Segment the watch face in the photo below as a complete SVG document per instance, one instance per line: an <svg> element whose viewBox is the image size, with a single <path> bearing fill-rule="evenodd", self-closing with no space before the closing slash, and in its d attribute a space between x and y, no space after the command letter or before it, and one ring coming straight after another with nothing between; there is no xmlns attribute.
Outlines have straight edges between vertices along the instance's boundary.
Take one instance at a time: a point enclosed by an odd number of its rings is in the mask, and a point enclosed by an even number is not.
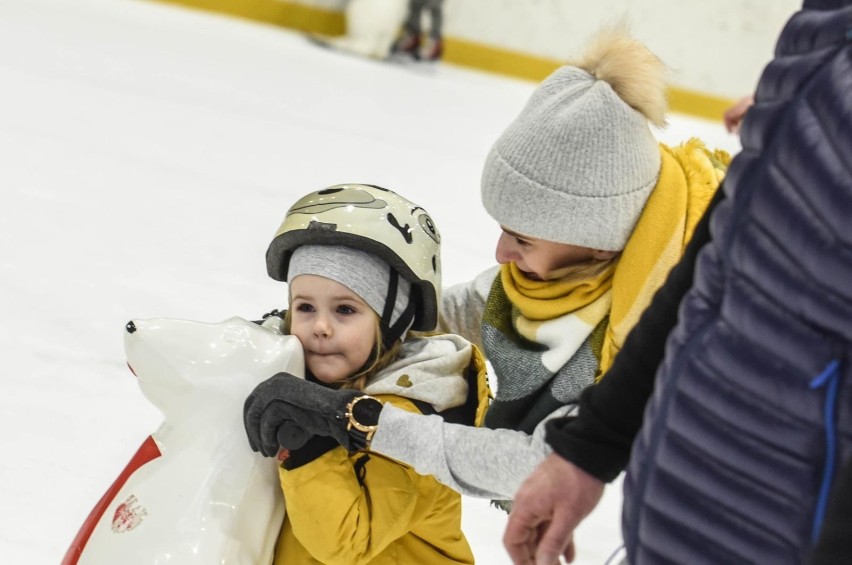
<svg viewBox="0 0 852 565"><path fill-rule="evenodd" d="M377 425L380 411L381 411L381 403L377 400L368 396L362 396L353 400L350 408L351 414L350 420L354 426L362 431L374 431Z"/></svg>

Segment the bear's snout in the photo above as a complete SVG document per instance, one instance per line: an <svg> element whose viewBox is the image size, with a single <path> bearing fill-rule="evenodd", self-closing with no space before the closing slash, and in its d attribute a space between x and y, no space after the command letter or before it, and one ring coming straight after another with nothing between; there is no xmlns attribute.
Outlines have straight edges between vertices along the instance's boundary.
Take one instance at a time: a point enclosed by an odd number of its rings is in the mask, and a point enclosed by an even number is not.
<svg viewBox="0 0 852 565"><path fill-rule="evenodd" d="M128 333L134 333L137 329L134 322L131 320L126 324L125 328Z"/></svg>

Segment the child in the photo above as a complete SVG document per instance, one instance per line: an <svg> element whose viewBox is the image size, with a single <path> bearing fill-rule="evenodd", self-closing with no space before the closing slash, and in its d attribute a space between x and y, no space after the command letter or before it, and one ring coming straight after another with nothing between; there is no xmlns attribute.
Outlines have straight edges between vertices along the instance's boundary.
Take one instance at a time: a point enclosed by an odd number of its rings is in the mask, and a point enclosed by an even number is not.
<svg viewBox="0 0 852 565"><path fill-rule="evenodd" d="M478 387L469 388L467 380L482 381L484 363L470 343L456 336L406 338L409 329L432 330L436 326L440 278L440 234L424 209L390 191L369 185L337 185L301 198L288 212L267 253L268 274L289 284L289 308L284 318L284 330L298 337L304 349L308 382L299 380L297 384L337 391L348 398L345 414L340 414L359 436L350 442L345 433L337 439L319 436L308 441L292 441L278 455L283 461L280 477L287 510L276 553L275 564L338 563L473 563L473 555L460 529L461 496L433 479L385 457L359 450L373 433L358 420L369 417L370 406L385 402L409 411L449 414L463 412L467 423L475 425ZM287 377L279 374L258 386L245 402L245 424L252 448L272 457L279 451L277 409L282 400L277 383Z"/></svg>
<svg viewBox="0 0 852 565"><path fill-rule="evenodd" d="M656 141L648 125L665 123L665 66L643 45L618 29L599 34L583 59L557 70L536 89L523 111L496 142L486 160L482 180L482 200L487 211L503 228L495 254L500 267L485 272L470 283L446 289L441 308L441 329L458 333L483 347L497 377L497 395L486 416L486 429L450 424L436 417L410 414L386 405L380 411L370 449L405 462L468 495L510 500L525 476L551 451L544 441L546 421L572 411L582 390L603 376L632 326L683 251L695 225L722 178L727 155L710 152L696 139L672 149ZM288 418L302 425L324 413L327 425L342 429L332 416L341 400L328 392L319 403L312 398L288 400Z"/></svg>

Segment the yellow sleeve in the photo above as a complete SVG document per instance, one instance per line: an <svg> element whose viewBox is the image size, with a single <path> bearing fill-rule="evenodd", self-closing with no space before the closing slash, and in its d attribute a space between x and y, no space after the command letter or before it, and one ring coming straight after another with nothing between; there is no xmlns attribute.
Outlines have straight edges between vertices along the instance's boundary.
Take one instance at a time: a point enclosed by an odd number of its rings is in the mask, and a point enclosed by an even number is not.
<svg viewBox="0 0 852 565"><path fill-rule="evenodd" d="M361 452L349 456L344 448L337 447L309 464L291 471L281 470L281 483L286 501L287 513L295 537L315 559L328 564L352 565L371 561L391 544L412 530L429 512L433 512L439 486L435 478L418 475L411 468L377 454ZM361 482L356 474L357 462L364 457L370 457L361 471Z"/></svg>

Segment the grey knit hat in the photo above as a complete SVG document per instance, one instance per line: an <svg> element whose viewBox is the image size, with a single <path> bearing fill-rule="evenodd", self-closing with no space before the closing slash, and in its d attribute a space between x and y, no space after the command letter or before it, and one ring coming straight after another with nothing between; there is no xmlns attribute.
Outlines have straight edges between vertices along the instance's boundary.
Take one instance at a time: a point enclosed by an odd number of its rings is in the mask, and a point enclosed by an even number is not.
<svg viewBox="0 0 852 565"><path fill-rule="evenodd" d="M580 67L564 66L553 73L537 88L521 113L494 144L485 162L481 190L483 204L490 215L502 225L518 233L541 239L609 251L622 251L658 178L661 160L659 147L650 129L647 117L626 103L606 80L601 80Z"/></svg>
<svg viewBox="0 0 852 565"><path fill-rule="evenodd" d="M377 256L358 249L336 245L304 245L295 249L291 255L287 276L288 283L300 275L310 274L325 277L349 288L370 306L382 320L386 340L392 342L399 338L403 338L414 320L413 307L410 302L411 283L405 279L396 275L388 264ZM392 309L386 306L390 295L393 295Z"/></svg>

